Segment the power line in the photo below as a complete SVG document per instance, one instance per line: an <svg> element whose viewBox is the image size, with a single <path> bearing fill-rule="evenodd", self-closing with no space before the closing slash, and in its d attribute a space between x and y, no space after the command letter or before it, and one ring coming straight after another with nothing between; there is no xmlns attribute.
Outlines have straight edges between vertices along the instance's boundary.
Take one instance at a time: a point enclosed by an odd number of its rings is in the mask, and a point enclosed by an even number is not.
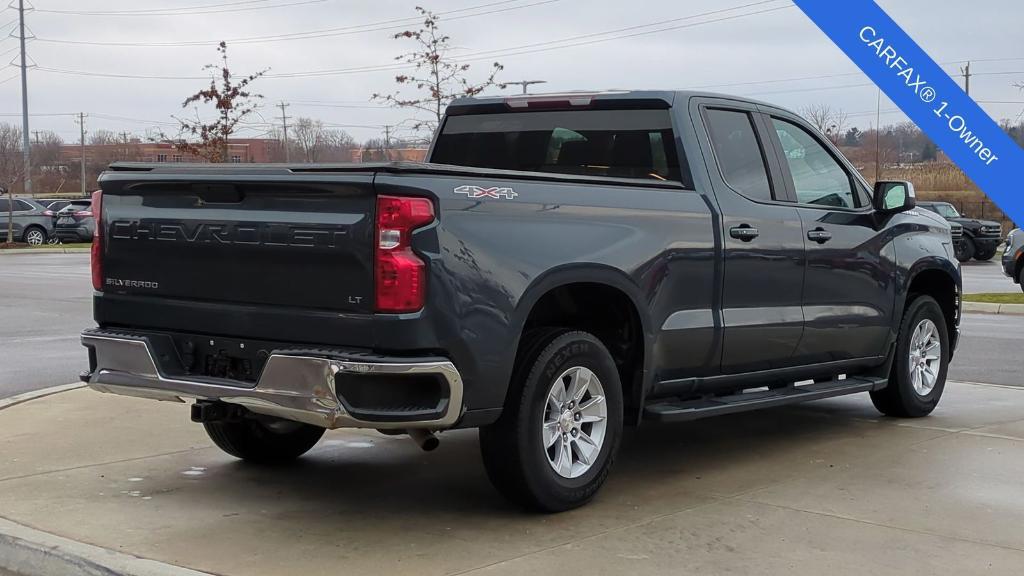
<svg viewBox="0 0 1024 576"><path fill-rule="evenodd" d="M662 25L666 23L688 20L773 2L779 0L764 0L727 9L715 10L678 18L602 32L582 35L556 40L478 52L456 59L460 63L544 52L625 39L675 30L694 27L792 8L792 4L704 20L627 34L620 34L621 32ZM271 74L266 74L262 78L297 78L342 75L357 73L400 70L410 68L408 63L391 63L380 65L375 65L341 69L330 69ZM40 66L37 70L55 73L86 76L114 78L127 78L157 80L185 80L208 79L208 76L186 76L142 75L59 69ZM574 42L585 38L594 38L589 40ZM606 38L595 38L600 36L610 36Z"/></svg>
<svg viewBox="0 0 1024 576"><path fill-rule="evenodd" d="M222 40L230 44L259 43L320 38L399 29L422 22L421 17L403 17L371 23L293 33L228 39ZM223 39L194 41L154 42L105 42L36 38L42 42L81 45L121 47L172 47L205 46L219 42ZM470 14L448 17L447 21L458 20L554 3L562 0L540 0L526 4L501 8ZM437 16L446 16L520 2L524 0L502 0L438 13Z"/></svg>
<svg viewBox="0 0 1024 576"><path fill-rule="evenodd" d="M182 16L212 14L261 10L299 6L326 2L330 0L298 0L267 6L254 6L238 8L217 9L199 8L186 8L168 9L149 11L92 11L37 9L37 12L53 14L84 16ZM250 4L255 2L247 2Z"/></svg>
<svg viewBox="0 0 1024 576"><path fill-rule="evenodd" d="M109 11L87 11L91 14L115 14L138 13L147 13L199 9L208 9L232 6L256 4L269 2L273 0L244 0L232 2L206 5L169 8L158 9L160 8L133 10ZM86 11L60 10L40 10L40 12L59 13L64 14L68 13L73 14Z"/></svg>

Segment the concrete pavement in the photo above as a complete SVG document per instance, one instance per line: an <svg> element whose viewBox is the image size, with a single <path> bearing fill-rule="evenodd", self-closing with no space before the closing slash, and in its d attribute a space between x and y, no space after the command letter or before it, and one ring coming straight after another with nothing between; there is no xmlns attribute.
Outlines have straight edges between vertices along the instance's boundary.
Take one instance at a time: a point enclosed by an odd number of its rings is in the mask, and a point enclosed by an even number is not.
<svg viewBox="0 0 1024 576"><path fill-rule="evenodd" d="M618 574L1018 574L1024 563L1024 500L1020 488L1024 470L1024 389L951 383L936 414L920 420L880 418L864 395L677 425L646 425L628 434L610 482L591 505L562 515L529 515L507 505L489 486L478 457L476 435L471 431L444 433L439 450L423 454L410 440L364 431L334 431L296 465L276 468L245 465L214 449L200 427L189 422L187 406L74 390L0 410L0 516L37 529L125 553L224 575L447 574L591 573Z"/></svg>

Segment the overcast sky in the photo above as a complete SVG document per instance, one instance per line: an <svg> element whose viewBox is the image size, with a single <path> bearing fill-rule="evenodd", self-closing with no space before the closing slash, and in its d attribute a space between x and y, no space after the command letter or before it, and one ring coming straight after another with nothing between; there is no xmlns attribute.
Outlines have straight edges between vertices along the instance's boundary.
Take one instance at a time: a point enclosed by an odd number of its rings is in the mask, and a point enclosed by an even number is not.
<svg viewBox="0 0 1024 576"><path fill-rule="evenodd" d="M55 130L67 141L77 141L79 131L71 116L50 115L86 112L88 131L103 129L140 134L180 112L180 101L203 86L203 80L114 78L99 75L201 77L203 64L216 60L215 41L228 39L232 69L242 74L269 67L270 75L388 65L411 44L392 39L394 20L413 17L416 4L444 14L441 25L458 49L455 54L471 62L470 78L483 77L490 57L505 65L504 80L547 80L537 91L621 88L709 89L755 97L795 109L819 101L848 111L851 122L866 129L874 120L876 89L806 17L786 0L627 0L156 0L35 0L26 20L37 39L29 43L30 58L38 67L29 72L31 130ZM1020 0L959 1L881 0L882 7L938 62L974 59L971 94L994 119L1015 118L1024 110L1024 95L1011 84L1024 81L1024 41L1021 36L1024 5ZM266 77L254 87L267 98L261 111L265 122L279 122L278 101L290 102L289 117L310 116L344 128L359 140L379 136L382 125L402 122L410 113L369 104L371 93L393 89L395 71L378 70L311 77ZM15 67L0 71L0 119L20 124L21 90ZM239 39L324 31L315 38L252 42L230 42ZM0 40L0 60L18 59L16 39ZM119 46L68 43L197 43L183 46ZM159 10L159 15L130 15L66 13ZM0 10L0 25L17 17L16 10ZM883 114L883 124L905 119L896 111ZM252 127L240 135L255 136L266 132L267 125ZM893 104L883 97L882 112L894 110ZM208 13L180 15L182 8Z"/></svg>

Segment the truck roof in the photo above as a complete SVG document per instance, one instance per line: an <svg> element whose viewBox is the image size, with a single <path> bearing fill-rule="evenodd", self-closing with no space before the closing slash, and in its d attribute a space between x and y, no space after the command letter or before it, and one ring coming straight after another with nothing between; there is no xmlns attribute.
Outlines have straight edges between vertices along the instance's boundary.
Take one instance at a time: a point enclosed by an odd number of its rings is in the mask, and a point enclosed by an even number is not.
<svg viewBox="0 0 1024 576"><path fill-rule="evenodd" d="M459 98L455 100L449 105L447 113L453 115L482 112L481 107L492 111L499 106L503 109L532 107L533 104L547 103L555 104L563 102L571 106L584 106L600 103L606 106L618 108L645 107L671 107L695 97L718 98L769 106L776 106L769 103L749 98L719 93L693 90L606 90L602 91L580 91L541 93L534 93L523 95L501 95Z"/></svg>

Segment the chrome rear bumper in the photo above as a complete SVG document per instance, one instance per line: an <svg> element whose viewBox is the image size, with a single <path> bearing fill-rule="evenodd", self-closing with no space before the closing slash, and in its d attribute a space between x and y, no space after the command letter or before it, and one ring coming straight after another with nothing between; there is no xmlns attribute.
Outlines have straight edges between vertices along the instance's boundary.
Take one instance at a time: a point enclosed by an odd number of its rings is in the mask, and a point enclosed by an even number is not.
<svg viewBox="0 0 1024 576"><path fill-rule="evenodd" d="M145 337L90 329L81 335L82 344L93 351L93 365L87 381L89 386L97 391L160 400L184 402L187 398L220 401L240 405L255 413L278 417L328 428L427 429L435 430L449 428L458 420L462 408L463 386L460 374L450 361L413 362L380 362L315 355L298 355L285 352L270 353L256 384L222 379L166 376L159 370L151 345ZM347 411L335 391L335 377L340 373L367 375L413 376L428 374L441 377L448 386L447 402L442 416L431 420L405 421L398 420L374 421L357 418Z"/></svg>

